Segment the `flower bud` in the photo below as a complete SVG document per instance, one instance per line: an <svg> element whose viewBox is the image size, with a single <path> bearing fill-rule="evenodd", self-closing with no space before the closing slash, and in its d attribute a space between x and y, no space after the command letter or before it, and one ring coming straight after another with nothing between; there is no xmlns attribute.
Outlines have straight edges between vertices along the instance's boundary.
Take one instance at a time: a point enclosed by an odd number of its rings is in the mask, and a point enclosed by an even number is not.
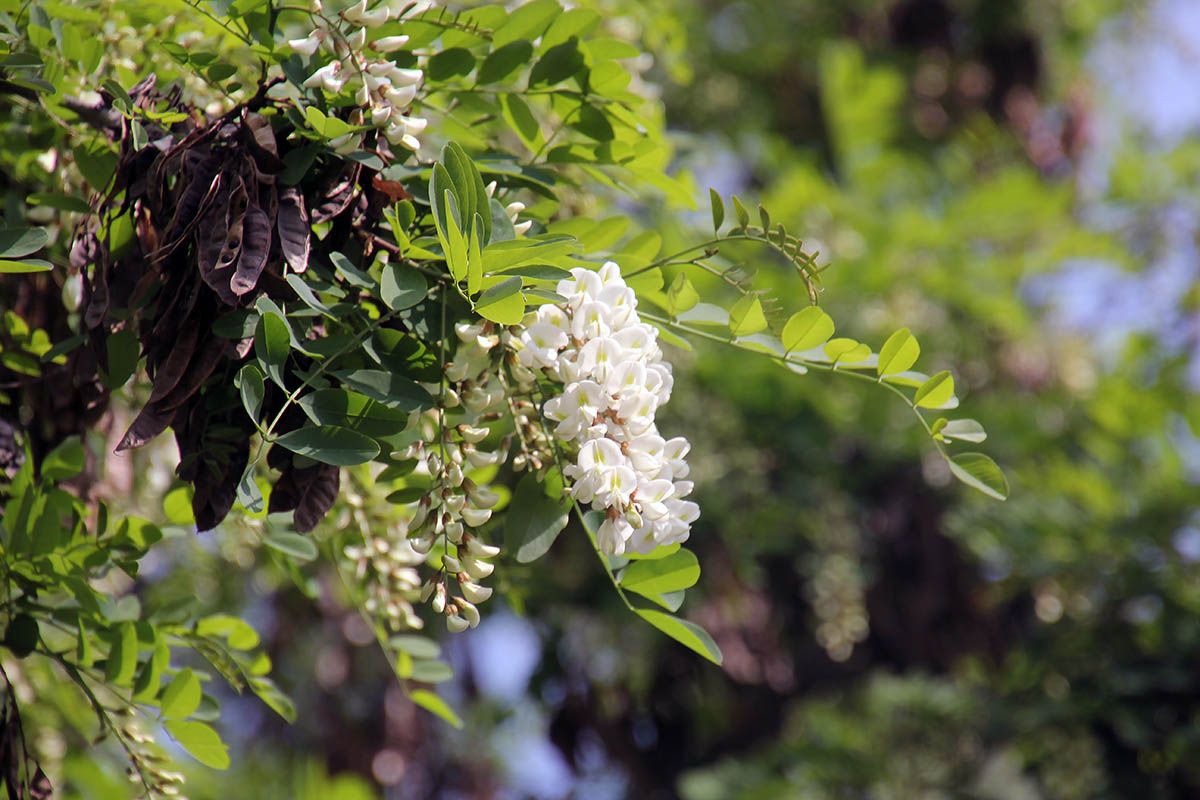
<svg viewBox="0 0 1200 800"><path fill-rule="evenodd" d="M469 486L464 481L464 487L471 502L477 509L490 509L496 505L500 498L499 494L484 488L477 487L473 483Z"/></svg>
<svg viewBox="0 0 1200 800"><path fill-rule="evenodd" d="M360 23L370 28L376 28L386 23L389 15L386 7L381 7L372 11L366 12L361 15Z"/></svg>
<svg viewBox="0 0 1200 800"><path fill-rule="evenodd" d="M498 185L496 181L493 180L485 186L485 192L488 198L494 197L495 192Z"/></svg>
<svg viewBox="0 0 1200 800"><path fill-rule="evenodd" d="M347 37L347 41L350 48L355 51L361 50L365 46L366 40L366 28L359 28Z"/></svg>
<svg viewBox="0 0 1200 800"><path fill-rule="evenodd" d="M451 613L446 616L447 627L450 632L455 633L461 632L465 630L470 626L467 620L457 614Z"/></svg>
<svg viewBox="0 0 1200 800"><path fill-rule="evenodd" d="M461 512L463 522L470 527L479 527L486 523L491 517L492 513L490 509L480 509L465 505Z"/></svg>
<svg viewBox="0 0 1200 800"><path fill-rule="evenodd" d="M463 567L458 559L448 554L442 555L442 562L446 571L452 573L459 573L463 571Z"/></svg>
<svg viewBox="0 0 1200 800"><path fill-rule="evenodd" d="M473 579L477 581L485 578L492 574L495 565L478 559L468 553L462 557L462 565L466 573Z"/></svg>
<svg viewBox="0 0 1200 800"><path fill-rule="evenodd" d="M461 543L464 530L463 523L456 520L445 525L445 533L450 542L454 544Z"/></svg>
<svg viewBox="0 0 1200 800"><path fill-rule="evenodd" d="M439 582L436 585L431 606L435 613L441 613L446 609L447 595L446 588L444 583Z"/></svg>
<svg viewBox="0 0 1200 800"><path fill-rule="evenodd" d="M466 498L464 494L453 492L443 495L443 502L446 509L452 514L459 514L466 502Z"/></svg>
<svg viewBox="0 0 1200 800"><path fill-rule="evenodd" d="M464 537L464 544L468 553L477 558L491 558L497 556L501 551L500 547L486 544L474 536L468 535Z"/></svg>
<svg viewBox="0 0 1200 800"><path fill-rule="evenodd" d="M410 37L406 35L391 36L383 37L370 43L371 48L380 53L392 52L401 48L408 42Z"/></svg>
<svg viewBox="0 0 1200 800"><path fill-rule="evenodd" d="M487 437L490 433L489 429L480 427L478 428L463 424L455 428L465 441L472 443L478 443Z"/></svg>
<svg viewBox="0 0 1200 800"><path fill-rule="evenodd" d="M434 578L431 578L422 586L419 597L419 601L423 603L428 601L433 594L436 586L438 585Z"/></svg>
<svg viewBox="0 0 1200 800"><path fill-rule="evenodd" d="M361 0L361 2L340 12L341 17L350 22L356 23L361 22L363 15L367 13L368 0Z"/></svg>
<svg viewBox="0 0 1200 800"><path fill-rule="evenodd" d="M459 614L466 618L472 628L478 626L480 619L480 615L477 608L473 604L462 598L454 600Z"/></svg>
<svg viewBox="0 0 1200 800"><path fill-rule="evenodd" d="M485 587L468 580L465 574L459 574L460 589L466 599L472 603L477 604L484 602L489 599L493 592L492 587Z"/></svg>

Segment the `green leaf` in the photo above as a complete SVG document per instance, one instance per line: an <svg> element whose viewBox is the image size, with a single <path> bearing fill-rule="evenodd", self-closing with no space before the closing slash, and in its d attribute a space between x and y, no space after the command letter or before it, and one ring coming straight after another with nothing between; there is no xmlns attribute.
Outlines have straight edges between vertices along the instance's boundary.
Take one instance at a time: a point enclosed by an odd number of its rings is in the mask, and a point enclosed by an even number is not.
<svg viewBox="0 0 1200 800"><path fill-rule="evenodd" d="M690 309L677 315L678 321L698 325L727 326L730 320L729 313L725 310L713 304L701 302L695 305Z"/></svg>
<svg viewBox="0 0 1200 800"><path fill-rule="evenodd" d="M668 307L669 312L674 316L691 309L699 302L700 298L698 292L684 273L680 272L676 277L667 291Z"/></svg>
<svg viewBox="0 0 1200 800"><path fill-rule="evenodd" d="M423 660L415 660L411 666L410 674L405 676L417 681L428 683L440 683L450 680L454 674L452 667L447 663L436 660Z"/></svg>
<svg viewBox="0 0 1200 800"><path fill-rule="evenodd" d="M317 546L308 538L299 534L281 531L267 533L263 540L265 545L300 562L309 562L315 560L318 556Z"/></svg>
<svg viewBox="0 0 1200 800"><path fill-rule="evenodd" d="M16 260L0 259L0 274L11 274L32 273L49 271L53 269L53 264L43 260L36 259Z"/></svg>
<svg viewBox="0 0 1200 800"><path fill-rule="evenodd" d="M81 472L84 466L84 448L78 436L71 436L64 441L47 454L42 464L41 473L43 481L60 481L72 478Z"/></svg>
<svg viewBox="0 0 1200 800"><path fill-rule="evenodd" d="M902 328L891 335L880 350L877 366L877 374L881 376L889 374L900 373L909 369L918 359L920 352L919 344L916 339L907 328Z"/></svg>
<svg viewBox="0 0 1200 800"><path fill-rule="evenodd" d="M357 267L342 253L335 251L329 254L329 258L338 273L349 283L357 288L370 290L376 283L368 274Z"/></svg>
<svg viewBox="0 0 1200 800"><path fill-rule="evenodd" d="M914 397L914 405L925 408L937 408L950 401L954 393L954 381L949 371L942 371L929 378L917 391Z"/></svg>
<svg viewBox="0 0 1200 800"><path fill-rule="evenodd" d="M539 122L525 102L517 93L510 93L503 96L501 101L504 118L518 135L524 145L532 152L539 151L545 142Z"/></svg>
<svg viewBox="0 0 1200 800"><path fill-rule="evenodd" d="M389 407L406 411L416 411L434 407L434 399L424 388L411 380L395 373L378 370L335 371L334 375L351 388Z"/></svg>
<svg viewBox="0 0 1200 800"><path fill-rule="evenodd" d="M536 560L547 552L566 525L569 517L569 506L566 502L548 497L534 474L528 472L518 483L509 506L505 523L505 534L506 548L514 552L518 562L526 563Z"/></svg>
<svg viewBox="0 0 1200 800"><path fill-rule="evenodd" d="M414 703L441 718L445 721L457 728L463 728L463 723L461 719L445 702L442 698L433 692L423 689L418 689L411 692L410 697Z"/></svg>
<svg viewBox="0 0 1200 800"><path fill-rule="evenodd" d="M579 49L579 40L573 37L564 42L549 48L534 65L531 71L528 86L532 88L541 85L554 85L569 78L583 68L585 60Z"/></svg>
<svg viewBox="0 0 1200 800"><path fill-rule="evenodd" d="M659 559L635 561L626 568L622 574L619 582L623 588L647 597L651 597L689 588L695 584L699 578L701 570L696 557L690 550L682 549L671 555Z"/></svg>
<svg viewBox="0 0 1200 800"><path fill-rule="evenodd" d="M413 307L425 299L429 287L424 277L417 269L394 262L389 262L383 269L380 282L380 297L388 307L397 311Z"/></svg>
<svg viewBox="0 0 1200 800"><path fill-rule="evenodd" d="M253 364L246 364L238 373L236 382L238 387L243 405L251 420L258 421L265 394L265 385L262 372Z"/></svg>
<svg viewBox="0 0 1200 800"><path fill-rule="evenodd" d="M731 198L739 223L739 227L744 228L748 226L750 222L750 217L748 211L737 196L734 194Z"/></svg>
<svg viewBox="0 0 1200 800"><path fill-rule="evenodd" d="M443 82L456 77L469 74L475 67L476 61L472 53L465 48L457 47L441 51L430 58L426 68L426 77L432 81Z"/></svg>
<svg viewBox="0 0 1200 800"><path fill-rule="evenodd" d="M221 740L216 731L205 723L194 721L176 721L167 721L164 726L170 736L186 751L198 761L206 766L220 770L228 769L230 762L227 747Z"/></svg>
<svg viewBox="0 0 1200 800"><path fill-rule="evenodd" d="M506 276L519 276L538 280L557 281L571 278L570 272L561 268L548 265L525 265L502 270L495 274Z"/></svg>
<svg viewBox="0 0 1200 800"><path fill-rule="evenodd" d="M115 391L124 385L134 373L141 354L139 341L132 325L127 324L125 327L109 336L106 342L106 348L108 359L108 369L103 375L102 383L107 388Z"/></svg>
<svg viewBox="0 0 1200 800"><path fill-rule="evenodd" d="M105 673L106 681L117 686L127 686L131 684L137 667L138 642L135 624L131 621L125 621L118 627L116 637L109 652Z"/></svg>
<svg viewBox="0 0 1200 800"><path fill-rule="evenodd" d="M667 635L718 665L722 663L722 654L710 635L701 627L686 620L655 610L637 609L636 613L652 625Z"/></svg>
<svg viewBox="0 0 1200 800"><path fill-rule="evenodd" d="M80 198L59 193L49 192L39 192L31 194L26 197L26 203L33 205L46 206L57 210L80 213L91 213L91 208L87 202Z"/></svg>
<svg viewBox="0 0 1200 800"><path fill-rule="evenodd" d="M712 215L714 234L718 233L720 228L724 221L725 215L725 209L723 201L719 193L714 189L710 187L710 199Z"/></svg>
<svg viewBox="0 0 1200 800"><path fill-rule="evenodd" d="M611 142L615 137L615 132L606 114L594 105L587 103L580 103L577 120L572 123L572 127L591 138L600 142Z"/></svg>
<svg viewBox="0 0 1200 800"><path fill-rule="evenodd" d="M256 355L267 374L276 384L286 391L282 369L288 357L290 342L290 333L287 323L278 315L271 311L260 315L255 331L255 339L254 346Z"/></svg>
<svg viewBox="0 0 1200 800"><path fill-rule="evenodd" d="M503 280L482 293L476 303L476 312L486 319L502 325L511 325L520 323L525 314L525 298L521 292L522 280L519 276Z"/></svg>
<svg viewBox="0 0 1200 800"><path fill-rule="evenodd" d="M182 719L188 717L198 709L200 704L202 693L200 681L190 668L185 668L175 675L171 682L163 692L160 700L161 716L165 719Z"/></svg>
<svg viewBox="0 0 1200 800"><path fill-rule="evenodd" d="M0 259L15 259L32 254L43 248L48 241L49 237L46 231L40 228L0 228Z"/></svg>
<svg viewBox="0 0 1200 800"><path fill-rule="evenodd" d="M408 416L405 412L387 406L365 395L340 389L320 389L305 395L296 401L315 424L322 425L333 425L343 427L374 438L383 438L397 434L404 429Z"/></svg>
<svg viewBox="0 0 1200 800"><path fill-rule="evenodd" d="M137 702L150 702L154 700L161 687L161 675L163 670L169 664L170 652L168 645L159 638L157 629L151 628L155 643L154 650L150 657L145 660L134 684L131 699Z"/></svg>
<svg viewBox="0 0 1200 800"><path fill-rule="evenodd" d="M519 39L525 39L532 41L542 35L557 16L564 11L556 0L534 0L517 8L508 16L507 21L493 32L493 47L498 48Z"/></svg>
<svg viewBox="0 0 1200 800"><path fill-rule="evenodd" d="M435 659L440 655L441 649L437 642L424 636L413 634L402 634L393 636L389 640L389 644L396 649L407 653L415 659Z"/></svg>
<svg viewBox="0 0 1200 800"><path fill-rule="evenodd" d="M321 462L338 466L352 466L370 461L380 453L379 445L370 437L346 428L330 425L306 427L291 431L274 439L274 443L293 452Z"/></svg>
<svg viewBox="0 0 1200 800"><path fill-rule="evenodd" d="M512 277L504 280L487 289L480 295L477 301L477 306L484 306L501 301L521 291L522 285L522 279L519 277Z"/></svg>
<svg viewBox="0 0 1200 800"><path fill-rule="evenodd" d="M824 347L825 354L835 363L852 363L864 360L870 356L871 352L870 347L851 338L842 337L833 339L827 342Z"/></svg>
<svg viewBox="0 0 1200 800"><path fill-rule="evenodd" d="M297 714L295 706L291 699L269 678L258 676L249 680L249 685L255 694L286 721L290 723L296 721Z"/></svg>
<svg viewBox="0 0 1200 800"><path fill-rule="evenodd" d="M835 328L833 321L826 312L815 306L810 306L794 314L785 325L781 336L782 344L787 352L800 352L812 349L824 343L833 335Z"/></svg>
<svg viewBox="0 0 1200 800"><path fill-rule="evenodd" d="M302 276L293 272L288 272L284 279L305 305L323 315L334 320L335 316L329 307L320 301Z"/></svg>
<svg viewBox="0 0 1200 800"><path fill-rule="evenodd" d="M223 614L214 614L199 620L196 624L196 634L203 636L223 636L231 648L238 650L251 650L259 644L260 638L257 632L250 625L240 618Z"/></svg>
<svg viewBox="0 0 1200 800"><path fill-rule="evenodd" d="M730 310L729 321L730 330L734 336L746 336L760 331L766 328L767 324L759 298L753 294L748 294L739 299Z"/></svg>
<svg viewBox="0 0 1200 800"><path fill-rule="evenodd" d="M532 55L533 49L529 41L520 38L496 49L487 56L479 68L476 78L478 83L482 85L498 82L506 78L513 72L529 61Z"/></svg>
<svg viewBox="0 0 1200 800"><path fill-rule="evenodd" d="M989 496L999 500L1005 500L1009 492L1008 483L1002 471L994 461L984 453L970 452L957 455L947 461L953 475L963 483Z"/></svg>
<svg viewBox="0 0 1200 800"><path fill-rule="evenodd" d="M942 426L940 433L944 438L976 443L980 443L986 440L987 434L983 426L974 419L961 419L951 421Z"/></svg>
<svg viewBox="0 0 1200 800"><path fill-rule="evenodd" d="M236 491L237 499L250 514L261 514L264 510L264 499L256 478L256 474L258 462L255 461L247 465L237 486Z"/></svg>
<svg viewBox="0 0 1200 800"><path fill-rule="evenodd" d="M460 281L468 276L469 268L469 259L466 240L463 235L458 221L459 213L456 209L454 196L450 189L445 189L444 194L445 203L449 212L445 216L446 229L439 229L439 234L442 238L448 268L455 280Z"/></svg>

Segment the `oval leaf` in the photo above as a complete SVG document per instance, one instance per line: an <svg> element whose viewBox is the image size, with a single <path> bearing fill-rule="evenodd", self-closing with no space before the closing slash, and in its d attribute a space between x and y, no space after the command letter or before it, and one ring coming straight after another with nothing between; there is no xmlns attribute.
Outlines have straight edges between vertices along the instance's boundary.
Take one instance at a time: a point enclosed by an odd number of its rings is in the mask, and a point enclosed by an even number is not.
<svg viewBox="0 0 1200 800"><path fill-rule="evenodd" d="M399 311L417 305L425 298L428 288L425 278L418 270L404 267L397 263L391 262L384 267L380 282L380 296L391 309Z"/></svg>
<svg viewBox="0 0 1200 800"><path fill-rule="evenodd" d="M620 580L620 585L627 590L646 596L660 595L689 588L697 582L701 571L695 555L690 551L682 549L671 555L660 559L635 561L623 573Z"/></svg>
<svg viewBox="0 0 1200 800"><path fill-rule="evenodd" d="M167 721L164 726L169 735L200 763L215 769L226 770L230 763L227 747L221 740L216 731L205 723L193 721Z"/></svg>
<svg viewBox="0 0 1200 800"><path fill-rule="evenodd" d="M1004 500L1008 497L1009 488L1007 480L1000 468L991 458L981 453L971 452L957 455L948 461L949 468L954 476L963 483L989 496L999 500Z"/></svg>
<svg viewBox="0 0 1200 800"><path fill-rule="evenodd" d="M517 562L524 563L534 561L546 553L568 522L568 508L565 504L548 497L534 475L530 473L525 475L518 484L510 503L505 523L505 539L507 548L515 551Z"/></svg>
<svg viewBox="0 0 1200 800"><path fill-rule="evenodd" d="M944 438L976 443L986 441L987 434L982 425L974 419L961 419L947 422L939 431Z"/></svg>
<svg viewBox="0 0 1200 800"><path fill-rule="evenodd" d="M190 668L185 668L178 673L162 694L160 702L161 706L161 715L167 719L180 719L188 717L197 710L200 704L202 694L200 682Z"/></svg>
<svg viewBox="0 0 1200 800"><path fill-rule="evenodd" d="M789 352L805 351L821 345L831 337L835 330L834 322L825 311L815 306L810 306L792 315L784 327L781 338L784 348Z"/></svg>
<svg viewBox="0 0 1200 800"><path fill-rule="evenodd" d="M370 461L379 454L379 445L368 436L339 426L325 425L296 429L276 438L274 443L293 452L321 462L339 466L352 466Z"/></svg>
<svg viewBox="0 0 1200 800"><path fill-rule="evenodd" d="M289 532L277 531L271 533L264 537L263 541L265 545L298 561L309 562L317 559L318 553L316 545L307 537Z"/></svg>
<svg viewBox="0 0 1200 800"><path fill-rule="evenodd" d="M917 391L914 397L914 405L925 408L938 408L949 402L954 395L954 381L949 371L942 371L929 378Z"/></svg>
<svg viewBox="0 0 1200 800"><path fill-rule="evenodd" d="M719 648L708 633L698 625L663 612L639 608L636 613L652 625L667 635L718 665L722 663L723 658Z"/></svg>
<svg viewBox="0 0 1200 800"><path fill-rule="evenodd" d="M877 366L877 374L881 376L889 374L900 373L909 369L918 359L920 351L919 343L907 328L902 328L891 335L880 350Z"/></svg>

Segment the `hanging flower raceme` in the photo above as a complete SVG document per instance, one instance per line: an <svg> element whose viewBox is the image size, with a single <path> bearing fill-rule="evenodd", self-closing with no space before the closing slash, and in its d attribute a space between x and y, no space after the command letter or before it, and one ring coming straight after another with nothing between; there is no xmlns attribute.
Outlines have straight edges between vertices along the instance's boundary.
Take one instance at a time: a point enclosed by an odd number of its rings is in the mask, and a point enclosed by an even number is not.
<svg viewBox="0 0 1200 800"><path fill-rule="evenodd" d="M656 410L669 400L674 378L657 344L657 330L639 319L635 292L626 285L615 262L607 262L598 272L578 267L556 289L567 301L561 305L545 305L529 316L515 343L520 367L540 372L563 384L563 392L544 403L543 415L555 424L554 435L574 450L574 462L563 471L573 482L572 497L606 514L597 534L598 544L605 551L619 556L628 550L646 553L661 545L685 541L699 512L697 504L684 498L693 490L684 458L691 446L682 436L667 440L659 434L655 422Z"/></svg>
<svg viewBox="0 0 1200 800"><path fill-rule="evenodd" d="M320 24L305 38L289 40L288 45L298 54L313 57L320 51L333 53L335 58L312 72L303 85L335 96L347 89L353 90L359 107L352 120L355 124L369 124L379 129L391 144L417 150L420 145L419 137L427 127L428 119L409 116L404 113L414 100L424 76L421 69L402 68L384 55L404 48L410 37L403 35L385 36L368 41L369 32L392 19L408 18L427 9L431 3L416 3L395 14L385 5L369 8L369 0L364 0L338 14L340 21L332 21L321 15L320 0L314 0L312 9ZM345 153L358 149L362 143L361 132L351 132L331 141L336 150Z"/></svg>

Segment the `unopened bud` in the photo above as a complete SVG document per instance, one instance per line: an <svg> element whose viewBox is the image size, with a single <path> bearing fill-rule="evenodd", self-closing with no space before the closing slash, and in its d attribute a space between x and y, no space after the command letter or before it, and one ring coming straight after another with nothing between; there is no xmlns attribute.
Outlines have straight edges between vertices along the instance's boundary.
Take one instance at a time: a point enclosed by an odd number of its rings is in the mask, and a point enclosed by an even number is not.
<svg viewBox="0 0 1200 800"><path fill-rule="evenodd" d="M466 599L473 603L478 604L484 602L489 599L493 592L492 587L485 587L466 579L465 573L459 575L460 589Z"/></svg>
<svg viewBox="0 0 1200 800"><path fill-rule="evenodd" d="M468 553L477 558L492 558L496 556L501 552L501 548L493 545L486 544L474 536L468 535L464 537L464 543Z"/></svg>
<svg viewBox="0 0 1200 800"><path fill-rule="evenodd" d="M447 595L446 588L444 583L438 582L436 586L431 606L435 613L441 613L446 609Z"/></svg>
<svg viewBox="0 0 1200 800"><path fill-rule="evenodd" d="M442 555L442 563L447 572L454 573L459 573L463 571L463 567L458 559L448 554Z"/></svg>
<svg viewBox="0 0 1200 800"><path fill-rule="evenodd" d="M465 424L457 426L457 430L464 440L471 443L478 443L487 437L490 433L489 429L481 427L474 427Z"/></svg>
<svg viewBox="0 0 1200 800"><path fill-rule="evenodd" d="M476 558L468 553L462 557L462 565L466 573L473 579L477 581L485 578L492 574L494 570L494 565L488 562L480 560Z"/></svg>
<svg viewBox="0 0 1200 800"><path fill-rule="evenodd" d="M462 632L471 626L467 620L457 614L451 613L446 616L446 621L448 630L453 633Z"/></svg>
<svg viewBox="0 0 1200 800"><path fill-rule="evenodd" d="M470 627L476 627L479 623L480 619L480 615L477 608L467 600L459 598L454 601L458 609L458 613L468 620Z"/></svg>
<svg viewBox="0 0 1200 800"><path fill-rule="evenodd" d="M490 509L481 509L468 506L464 506L461 512L462 519L465 524L471 527L479 527L486 523L491 517L492 513Z"/></svg>

